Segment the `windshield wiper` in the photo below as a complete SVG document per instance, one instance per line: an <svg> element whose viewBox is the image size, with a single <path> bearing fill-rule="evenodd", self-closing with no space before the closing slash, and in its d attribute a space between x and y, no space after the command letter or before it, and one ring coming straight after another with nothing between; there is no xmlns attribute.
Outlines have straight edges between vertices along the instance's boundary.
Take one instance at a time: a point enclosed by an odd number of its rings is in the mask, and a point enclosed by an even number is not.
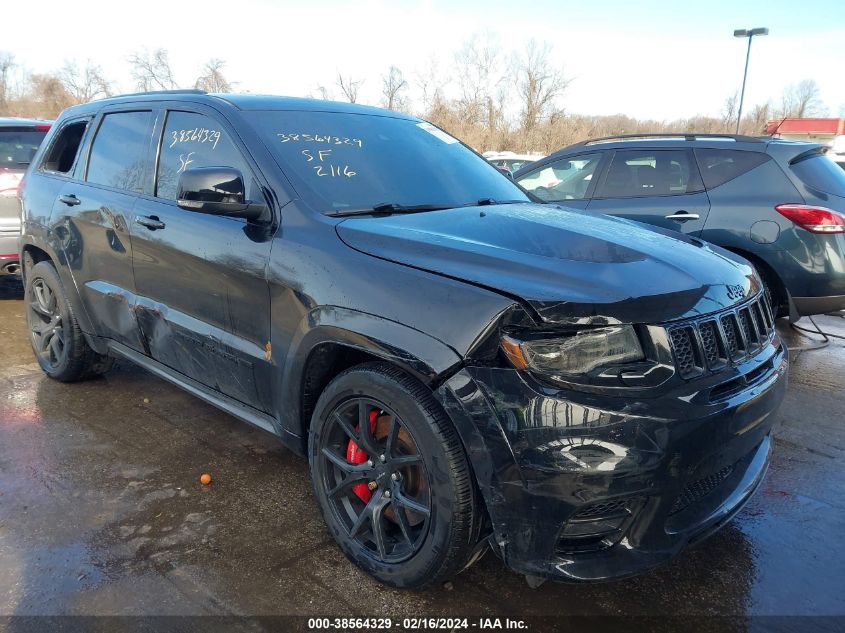
<svg viewBox="0 0 845 633"><path fill-rule="evenodd" d="M361 215L373 215L414 213L450 209L456 207L453 205L438 205L432 204L410 205L404 205L393 203L380 203L371 207L350 209L341 209L326 211L322 214L332 217L341 217Z"/></svg>
<svg viewBox="0 0 845 633"><path fill-rule="evenodd" d="M380 203L371 207L347 209L339 209L326 211L322 214L332 217L342 217L362 215L377 215L404 214L460 208L504 204L518 204L528 202L523 200L505 200L501 201L490 198L482 198L475 202L459 205L432 204L406 205L391 203Z"/></svg>
<svg viewBox="0 0 845 633"><path fill-rule="evenodd" d="M469 203L462 206L466 207L485 206L494 205L517 204L521 204L530 202L531 201L519 200L498 200L491 198L482 198L474 203Z"/></svg>

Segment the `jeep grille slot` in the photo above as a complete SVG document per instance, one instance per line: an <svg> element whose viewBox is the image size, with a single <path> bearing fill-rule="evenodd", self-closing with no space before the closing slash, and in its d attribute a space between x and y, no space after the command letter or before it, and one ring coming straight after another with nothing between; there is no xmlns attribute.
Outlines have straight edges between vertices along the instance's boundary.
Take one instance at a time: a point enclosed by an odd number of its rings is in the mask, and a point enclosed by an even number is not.
<svg viewBox="0 0 845 633"><path fill-rule="evenodd" d="M760 351L774 336L774 321L762 292L757 298L739 307L708 317L670 326L669 333L677 371L682 378L690 378L708 371L718 370L730 364L738 364Z"/></svg>

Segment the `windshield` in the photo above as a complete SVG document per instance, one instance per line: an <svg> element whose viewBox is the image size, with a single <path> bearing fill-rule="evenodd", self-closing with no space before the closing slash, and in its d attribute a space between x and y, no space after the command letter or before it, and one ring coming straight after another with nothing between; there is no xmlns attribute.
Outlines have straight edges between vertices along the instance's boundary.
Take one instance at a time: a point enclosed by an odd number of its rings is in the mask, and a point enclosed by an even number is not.
<svg viewBox="0 0 845 633"><path fill-rule="evenodd" d="M497 169L449 135L428 123L374 115L301 111L251 112L254 124L301 196L313 207L322 212L338 212L348 209L366 209L386 203L409 207L424 205L451 207L477 203L481 199L500 201L530 201L525 193Z"/></svg>
<svg viewBox="0 0 845 633"><path fill-rule="evenodd" d="M24 169L30 162L46 134L46 130L34 130L30 128L0 128L0 167L8 167Z"/></svg>
<svg viewBox="0 0 845 633"><path fill-rule="evenodd" d="M820 153L815 153L791 165L793 171L807 186L825 193L845 197L845 172L840 168L828 157Z"/></svg>

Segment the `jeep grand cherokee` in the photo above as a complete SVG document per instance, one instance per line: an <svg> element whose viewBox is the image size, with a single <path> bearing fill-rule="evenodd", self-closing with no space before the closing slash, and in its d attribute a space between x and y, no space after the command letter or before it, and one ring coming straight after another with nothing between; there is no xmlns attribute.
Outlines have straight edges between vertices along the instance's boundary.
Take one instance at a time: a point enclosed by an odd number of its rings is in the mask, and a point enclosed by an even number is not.
<svg viewBox="0 0 845 633"><path fill-rule="evenodd" d="M28 323L35 356L48 377L71 382L105 372L114 356L130 360L222 409L276 435L290 448L308 457L315 495L330 532L350 559L386 584L408 587L441 581L472 563L489 544L509 567L533 577L596 581L631 575L661 563L730 520L757 488L768 465L772 416L786 388L786 349L775 331L760 279L746 260L693 238L615 218L538 204L497 169L447 133L411 116L357 105L278 97L185 92L117 97L71 108L61 115L27 174L22 195L25 231L21 240Z"/></svg>

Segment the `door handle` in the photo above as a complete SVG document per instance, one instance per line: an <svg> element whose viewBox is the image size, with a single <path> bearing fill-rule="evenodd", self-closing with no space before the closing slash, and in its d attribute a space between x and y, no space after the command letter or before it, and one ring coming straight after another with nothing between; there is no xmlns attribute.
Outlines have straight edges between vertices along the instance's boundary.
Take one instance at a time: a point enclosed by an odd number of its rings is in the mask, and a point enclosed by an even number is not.
<svg viewBox="0 0 845 633"><path fill-rule="evenodd" d="M68 195L61 195L58 200L69 206L75 206L81 204L81 201L73 194Z"/></svg>
<svg viewBox="0 0 845 633"><path fill-rule="evenodd" d="M699 220L700 218L699 214L689 213L683 210L680 210L675 213L664 217L668 219L680 222L684 222L690 220Z"/></svg>
<svg viewBox="0 0 845 633"><path fill-rule="evenodd" d="M164 229L166 225L156 216L135 216L134 220L136 224L138 224L152 230Z"/></svg>

